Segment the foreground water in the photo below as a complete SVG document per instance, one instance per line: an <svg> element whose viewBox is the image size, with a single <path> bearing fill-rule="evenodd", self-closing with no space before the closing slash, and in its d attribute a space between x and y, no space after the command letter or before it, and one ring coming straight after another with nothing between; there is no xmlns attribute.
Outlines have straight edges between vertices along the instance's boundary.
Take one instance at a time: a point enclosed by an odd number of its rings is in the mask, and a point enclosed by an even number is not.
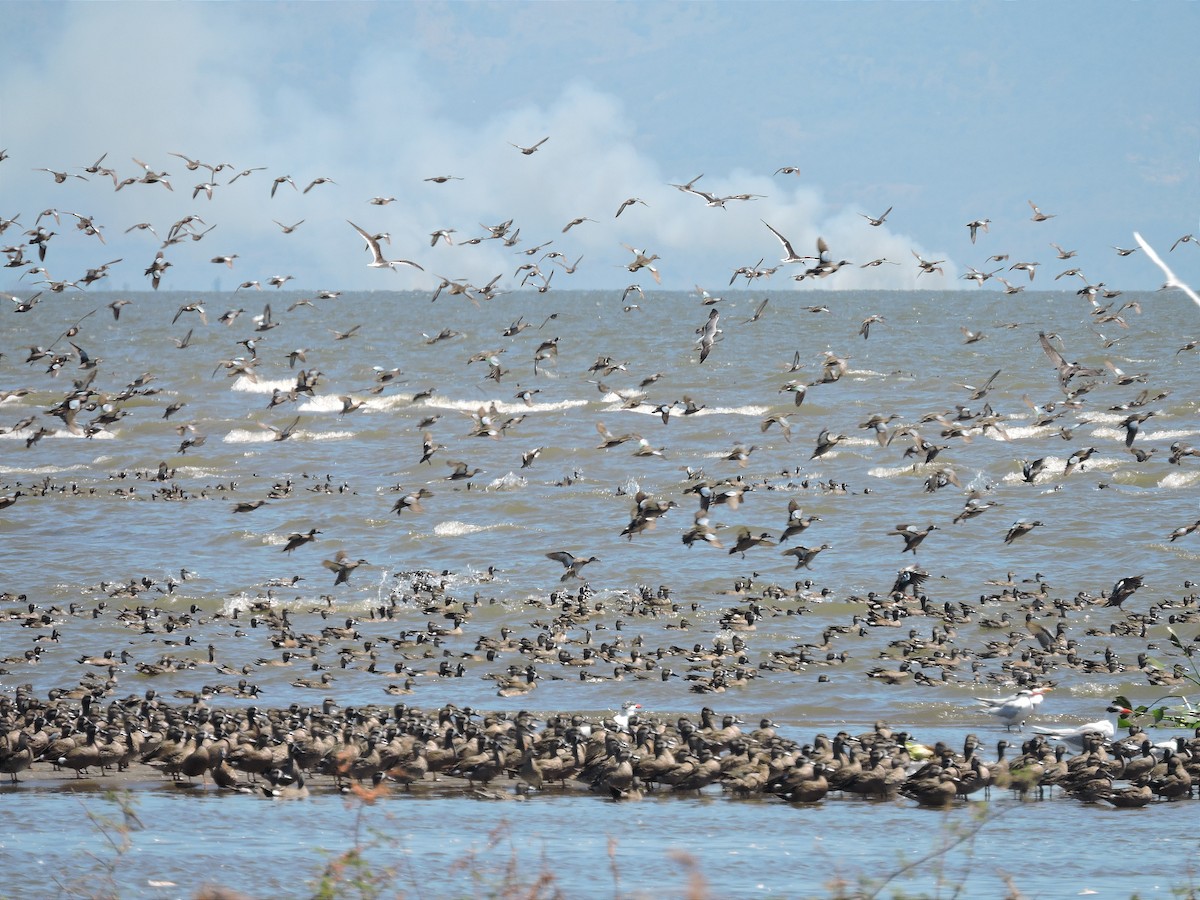
<svg viewBox="0 0 1200 900"><path fill-rule="evenodd" d="M665 799L613 805L587 796L540 796L526 802L498 803L451 797L428 801L400 796L361 811L335 794L283 805L248 796L217 796L162 790L137 792L137 811L145 830L132 835L132 849L119 859L97 832L83 828L85 812L115 816L116 808L98 797L58 793L7 795L0 807L6 875L0 895L14 897L58 896L60 884L80 891L82 879L93 889L103 883L103 864L114 860L122 897L190 897L203 884L225 885L258 897L311 895L324 867L353 845L356 827L365 844L370 873L386 877L394 895L431 898L499 895L505 881L529 886L546 872L566 897L685 897L697 874L712 897L811 897L842 890L925 895L1004 896L1007 878L1024 896L1117 898L1177 896L1196 885L1193 804L1173 804L1150 810L1081 809L1075 801L973 803L944 812L857 801L834 801L803 808L768 802L730 803L717 799ZM900 873L902 867L953 844L951 851ZM982 815L994 817L971 837Z"/></svg>
<svg viewBox="0 0 1200 900"><path fill-rule="evenodd" d="M607 715L631 698L662 718L694 714L703 703L751 722L768 715L798 740L883 719L928 740L1004 736L971 697L1011 691L1022 670L1010 663L1040 650L1024 616L1075 642L1076 663L1059 656L1037 680L1055 684L1038 722L1094 721L1117 693L1146 704L1170 691L1147 674L1185 664L1165 629L1175 607L1185 641L1193 636L1199 535L1170 536L1199 518L1197 457L1169 458L1198 435L1195 307L1175 292L1122 296L1124 328L1071 292L821 293L822 309L806 309L811 294L733 292L719 304L721 338L701 365L695 341L711 310L695 295L651 294L626 311L619 293L504 294L478 308L458 298L371 292L293 306L304 294L66 295L4 320L0 378L0 397L0 495L21 495L0 514L0 589L9 594L0 628L3 689L72 690L93 667L115 696L211 694L212 705L388 704L383 674L400 662L413 705ZM406 892L440 896L439 873L502 827L529 869L546 857L569 896L614 896L607 837L617 839L621 893L682 893L685 880L668 851L691 851L716 896L820 894L831 875L879 875L973 821L968 805L937 814L900 803L829 802L817 810L709 797L618 806L589 797L542 796L520 803L394 798L370 810L395 844L381 858L411 867ZM189 894L199 872L255 894L300 893L325 850L345 849L357 813L332 794L289 806L171 789L137 794L146 825L127 864L130 895ZM1190 880L1185 861L1196 851L1191 803L1126 812L1057 801L1017 805L982 830L972 857L950 856L980 894L998 894L1002 870L1030 895L1155 896ZM77 799L32 784L0 792L0 826L14 896L36 896L46 873L71 865L67 847L96 837ZM488 660L477 640L550 636L572 659L539 661L537 690L519 697L498 697L496 680L528 657L508 648ZM901 567L917 562L928 574L929 614L867 625L870 594L887 595ZM47 412L91 372L61 335L78 321L70 340L97 360L92 388L121 418L87 428L104 409L80 410L75 434ZM709 519L722 548L682 542L700 505L693 488L726 480L747 490L740 505L714 504ZM546 553L563 549L587 558L590 616L568 615L551 591L580 589ZM739 527L780 538L792 499L818 521L783 545L732 553ZM269 616L285 609L297 635L341 625L284 667ZM624 536L638 491L677 504L653 528ZM901 685L867 677L901 660L903 638L925 640ZM1145 584L1118 610L1086 600L1137 574ZM314 392L267 407L303 371L320 372ZM323 564L341 550L362 563L342 585ZM1086 372L1061 380L1039 334ZM905 425L942 448L930 462L904 453L915 441ZM715 668L704 654L737 636L746 649ZM894 528L938 526L910 555ZM956 524L969 490L997 506ZM77 662L107 650L130 657L113 671ZM829 545L803 570L781 549ZM923 865L904 885L933 892L936 870ZM317 540L285 555L287 536L316 528ZM860 425L890 414L888 444ZM395 502L423 487L432 495L396 514ZM1130 453L1124 420L1151 411L1135 436ZM598 422L611 434L640 436L602 450ZM1138 871L1111 863L1125 854L1136 835ZM814 457L821 430L846 438ZM658 406L689 397L698 412L676 405L665 424ZM1043 474L1026 481L1022 463L1043 458ZM1014 522L1044 524L1007 543ZM266 299L277 328L254 322ZM444 446L422 465L423 437ZM480 472L454 480L450 459ZM673 605L642 603L664 586ZM247 309L227 327L217 317L242 304ZM809 384L799 408L789 382ZM106 304L131 298L116 320Z"/></svg>

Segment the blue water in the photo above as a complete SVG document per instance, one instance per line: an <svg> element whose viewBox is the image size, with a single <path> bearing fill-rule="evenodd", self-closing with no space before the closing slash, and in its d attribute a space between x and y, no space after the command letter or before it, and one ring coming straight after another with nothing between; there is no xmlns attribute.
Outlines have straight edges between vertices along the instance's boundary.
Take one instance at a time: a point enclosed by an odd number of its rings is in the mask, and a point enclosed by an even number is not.
<svg viewBox="0 0 1200 900"><path fill-rule="evenodd" d="M833 800L817 807L792 807L779 802L668 798L618 805L589 796L549 796L509 803L446 797L431 800L393 795L367 808L333 794L281 805L250 796L185 796L173 791L138 791L134 807L144 829L130 834L131 847L118 855L95 830L80 829L81 847L63 840L64 827L78 830L86 812L118 817L115 805L95 795L23 795L39 810L36 819L6 803L0 806L0 835L9 873L0 897L55 896L55 877L67 888L100 884L110 863L123 897L191 897L203 884L220 884L257 896L304 896L312 893L321 874L359 839L367 874L379 880L386 896L445 897L497 895L506 882L529 886L545 875L568 897L684 897L693 877L714 897L817 897L862 891L949 896L958 888L969 896L1002 896L1007 876L1024 896L1168 897L1175 888L1195 888L1197 875L1186 862L1194 856L1194 809L1183 803L1146 810L1082 809L1072 800L1022 803L1002 799L968 804L948 811L915 810L904 804ZM1114 867L1113 860L1135 856L1139 866ZM1134 851L1130 835L1143 831ZM1154 867L1152 859L1177 861ZM1071 836L1085 828L1086 840Z"/></svg>
<svg viewBox="0 0 1200 900"><path fill-rule="evenodd" d="M1115 671L1054 666L1041 724L1093 721L1116 693L1146 704L1165 693L1138 670L1138 653L1184 664L1167 636L1165 616L1128 635L1111 626L1194 594L1200 534L1169 541L1171 530L1199 519L1197 458L1169 463L1170 445L1200 436L1196 351L1177 352L1196 334L1196 309L1178 293L1129 294L1142 308L1098 329L1090 305L1072 292L822 292L827 314L787 291L730 292L720 305L722 338L701 366L694 341L709 312L696 294L654 293L625 313L619 291L504 294L477 308L459 298L364 292L287 310L304 293L264 292L230 328L216 322L225 308L248 305L247 294L66 294L3 320L0 389L28 389L0 403L0 495L23 494L0 514L0 589L28 599L5 602L0 627L0 686L10 697L21 684L38 696L80 684L80 657L128 650L109 697L196 691L249 679L259 698L215 696L212 706L392 703L362 646L373 638L379 672L400 661L417 673L408 704L609 715L630 698L667 720L709 706L752 722L769 715L795 740L885 719L929 742L976 731L990 748L1004 733L971 698L1012 692L1003 658L980 655L985 643L1009 634L1016 654L1037 646L1015 601L979 600L1007 581L1054 598L1096 597L1123 576L1145 575L1145 584L1119 611L1088 603L1066 613L1065 628L1086 661L1118 655ZM670 851L691 852L713 896L821 896L832 876L877 878L973 822L980 803L932 814L906 801L886 805L832 799L815 809L733 800L711 788L703 799L653 798L628 806L552 791L523 802L393 796L367 811L366 822L389 836L370 858L402 867L395 883L409 897L486 894L486 883L440 880L498 828L506 839L479 864L486 880L514 853L531 878L545 859L567 896L685 896L687 876ZM966 877L970 896L1001 896L1005 871L1026 896L1160 896L1195 881L1185 867L1196 852L1192 803L1113 811L1061 800L1013 805L997 797L1003 815L949 855L943 884L933 863L919 865L896 885L931 895ZM259 896L305 894L323 856L348 848L357 811L332 794L289 805L168 789L135 793L144 828L118 870L123 896L190 896L203 876ZM637 637L674 672L621 670L621 679L581 682L576 668L544 662L537 690L522 698L498 698L492 676L525 659L512 651L489 663L472 653L480 635L536 636L556 615L547 602L564 569L544 554L558 549L600 557L584 571L599 608L590 624L565 626L570 651L622 639L622 660ZM769 671L758 666L866 613L867 592L887 593L900 567L916 562L928 572L931 601L977 608L952 641L975 658L933 685L884 685L865 673L895 663L897 639L929 636L941 620L923 616L832 638L845 665ZM5 897L46 896L47 873L94 872L73 848L97 839L76 798L39 787L36 766L24 787L0 788ZM92 388L127 414L88 438L46 413L82 374L72 354L58 377L25 358L94 308L71 339L102 360ZM721 616L757 597L762 615L745 638L751 681L715 695L691 691L704 671L685 656L730 635ZM295 632L315 634L352 616L360 638L331 640L290 668L260 665L280 654L253 619L255 607L288 610ZM698 506L688 468L712 480L738 478L753 486L740 507L712 511L724 550L681 543ZM439 573L454 608L470 612L461 632L403 654L382 642L450 623L411 591L415 570ZM792 498L821 520L786 546L729 554L738 527L779 535ZM904 433L882 447L860 423L889 412L944 449L932 463L913 464ZM1054 332L1066 358L1099 371L1070 406L1037 333ZM258 381L230 377L220 361L243 357L263 300L282 324L260 335ZM622 538L637 490L679 503L653 530ZM1124 409L1143 389L1157 396L1134 446L1156 452L1140 463L1125 449ZM947 423L988 403L1006 430L946 437ZM812 386L798 409L784 385L820 378L826 350L846 359L845 376ZM322 372L314 395L267 409L273 389L288 390L301 367ZM630 606L640 587L667 586L680 608L649 616ZM48 629L23 627L28 602L59 630L35 665L22 657ZM497 438L472 436L472 415L494 403L500 419L517 419ZM603 451L596 422L615 434L637 432L662 456L634 457L635 440ZM322 563L340 550L366 561L343 586ZM900 524L938 525L913 556L892 531ZM705 409L664 422L652 407L687 395ZM999 505L953 525L971 488ZM830 544L805 571L780 549ZM811 458L820 429L847 436L829 455ZM152 676L136 667L166 657L195 666ZM284 555L286 536L316 527L318 542ZM557 335L558 358L533 371L534 349ZM499 383L471 355L503 349ZM207 441L180 454L178 424L191 424ZM421 511L392 512L397 498L425 486ZM468 482L447 480L449 459L483 470ZM123 625L118 612L148 606L150 628ZM1035 484L1021 480L1021 460L1048 459ZM986 632L977 621L1011 612L1012 629ZM1003 538L1014 521L1045 523L1009 544ZM463 678L437 678L440 661L464 662ZM941 469L960 483L927 492L925 483ZM446 447L420 465L423 432ZM144 372L150 392L112 399ZM279 442L259 422L284 428L299 416L294 436ZM792 435L761 424L771 413L788 415ZM188 300L207 307L207 326L192 312L170 320ZM1092 447L1092 459L1065 475L1071 452ZM144 576L151 586L134 598L116 589ZM588 371L601 355L625 366L606 374ZM1146 379L1121 386L1105 362ZM1064 415L1036 426L1030 403ZM857 328L873 312L885 316L864 341ZM752 448L745 468L726 458L737 444ZM115 321L105 305L120 296L134 300ZM314 690L293 683L325 673L333 680ZM521 316L534 327L507 338L501 333ZM986 331L987 339L966 345L959 327ZM233 513L234 501L267 500L253 512ZM1056 612L1049 603L1035 617L1053 630ZM376 368L402 372L381 391ZM614 887L608 838L615 839L619 885ZM308 362L289 368L291 349L304 347ZM370 618L393 598L396 619ZM759 321L747 322L765 295L772 300ZM542 448L532 467L521 468L521 454ZM426 344L444 327L462 336ZM341 395L364 403L343 416ZM27 449L37 423L51 431ZM986 396L969 397L999 370ZM537 387L528 407L515 393Z"/></svg>

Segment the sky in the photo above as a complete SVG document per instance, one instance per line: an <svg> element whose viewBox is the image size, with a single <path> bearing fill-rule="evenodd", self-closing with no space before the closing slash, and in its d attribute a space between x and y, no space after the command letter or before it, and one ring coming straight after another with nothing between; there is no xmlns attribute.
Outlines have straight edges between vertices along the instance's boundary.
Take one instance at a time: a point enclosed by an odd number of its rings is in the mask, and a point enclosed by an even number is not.
<svg viewBox="0 0 1200 900"><path fill-rule="evenodd" d="M1121 257L1139 231L1183 280L1200 284L1200 243L1175 241L1200 229L1200 96L1191 77L1200 10L1196 3L610 3L606 2L302 3L17 3L5 3L0 118L0 220L18 219L0 238L6 248L25 242L41 211L51 237L45 261L2 271L0 286L22 296L120 258L91 289L148 290L147 270L174 223L195 214L211 232L164 248L163 290L204 291L289 275L288 289L435 289L442 279L530 291L550 277L549 288L727 290L736 269L780 267L772 276L733 285L759 291L850 289L976 289L961 277L974 267L1036 290L1104 283L1112 288L1154 290L1165 278L1142 251ZM829 277L793 280L808 264L781 264L785 249L764 222L788 238L797 255L816 255L818 237L845 266ZM383 253L423 267L370 268L366 244L348 223L391 235ZM122 179L163 171L173 190L83 171L101 158ZM508 219L519 240L467 242ZM693 183L714 197L751 194L718 207L673 186ZM661 286L646 268L630 273L631 247L653 256ZM105 241L80 229L68 211L91 217ZM991 220L972 244L966 222ZM222 170L190 169L177 153ZM1035 280L1009 265L1035 261ZM1031 202L1053 218L1032 222ZM1051 243L1078 254L1061 261ZM232 269L211 259L237 254ZM69 173L62 184L42 168ZM917 256L942 270L922 272ZM997 277L977 289L1000 291ZM1076 266L1083 276L1053 277Z"/></svg>

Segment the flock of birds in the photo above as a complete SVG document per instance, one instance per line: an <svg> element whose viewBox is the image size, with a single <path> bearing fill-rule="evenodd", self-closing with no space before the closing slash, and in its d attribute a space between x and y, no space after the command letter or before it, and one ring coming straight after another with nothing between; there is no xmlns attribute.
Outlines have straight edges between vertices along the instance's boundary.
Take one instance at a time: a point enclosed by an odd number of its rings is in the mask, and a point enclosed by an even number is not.
<svg viewBox="0 0 1200 900"><path fill-rule="evenodd" d="M163 702L150 692L96 709L85 695L81 704L42 701L22 694L0 700L0 770L13 781L36 764L74 780L117 772L146 778L148 768L181 784L210 784L218 791L261 794L274 799L303 799L313 788L375 798L391 784L411 789L464 791L481 799L521 799L533 792L589 790L614 801L639 800L649 792L693 796L712 786L733 798L775 798L792 803L817 804L830 794L874 800L910 799L922 806L943 807L974 795L989 797L993 788L1042 799L1057 788L1064 797L1127 808L1190 799L1200 775L1200 735L1156 740L1136 726L1118 740L1108 719L1065 730L1044 730L1015 746L1001 738L991 759L977 735L967 735L960 752L942 741L931 746L879 722L865 734L818 734L804 745L782 735L770 718L745 731L737 717L702 707L698 719L657 717L630 702L618 714L598 719L563 712L541 719L529 712L487 714L451 705L427 712L404 704L341 709L331 698L318 707L220 709ZM1020 705L1021 694L995 703ZM1110 707L1111 712L1129 714L1128 708Z"/></svg>
<svg viewBox="0 0 1200 900"><path fill-rule="evenodd" d="M524 697L547 677L602 681L683 678L693 693L723 693L776 673L829 672L847 663L854 642L896 627L908 630L865 675L883 684L991 684L1019 689L1010 697L981 701L981 710L1007 729L1023 727L1064 670L1099 676L1135 672L1154 685L1187 684L1187 664L1162 665L1148 650L1133 662L1106 648L1102 661L1083 649L1073 624L1095 609L1118 610L1105 637L1143 639L1151 630L1200 621L1200 595L1164 596L1143 612L1123 608L1145 576L1124 576L1105 592L1057 596L1043 577L1007 580L977 602L934 600L932 576L915 562L900 569L889 589L849 598L857 610L850 621L828 626L818 642L751 655L757 623L797 614L833 593L806 579L785 587L756 575L738 579L711 641L655 641L645 635L665 617L684 633L704 612L663 587L605 598L593 591L583 570L599 558L562 549L544 555L562 567L560 587L536 603L532 636L514 635L511 627L471 640L463 631L487 599L455 597L449 578L408 572L381 606L335 626L332 597L303 613L279 606L275 594L299 581L275 585L245 616L163 608L188 579L145 577L87 587L92 603L46 604L14 592L0 596L0 626L28 629L31 645L0 660L5 676L51 658L73 619L105 620L174 648L154 661L114 650L78 660L88 674L43 700L23 691L0 698L0 771L16 777L37 764L81 773L148 764L177 779L210 778L221 788L295 797L317 778L335 786L461 778L473 789L508 780L522 791L577 783L619 800L662 787L686 793L716 783L737 796L767 794L812 803L831 791L941 805L996 785L1026 794L1055 786L1078 798L1127 806L1191 797L1200 751L1193 738L1157 742L1140 732L1119 740L1109 720L1030 738L1011 761L1006 740L990 762L973 735L960 753L940 743L930 748L880 723L869 735L820 736L805 746L779 735L769 721L744 734L732 718L666 721L629 709L603 722L582 715L480 714L450 706L428 713L406 706L258 708L257 671L280 666L311 669L294 687L330 692L343 673L358 671L391 695L412 694L425 681L486 669L500 698ZM86 347L91 311L23 361L44 368L40 388L0 391L0 402L53 401L1 430L31 450L60 428L78 437L110 432L155 394L147 375L110 389L102 359ZM800 537L821 518L793 497L779 535L742 527L731 538L713 516L772 484L736 476L716 481L689 469L685 486L670 499L637 490L622 538L632 542L685 502L694 505L682 543L741 556ZM104 243L107 225L84 213L48 208L31 221L0 217L0 236L15 228L22 239L0 249L21 278L41 276L36 295L12 298L14 313L38 315L55 295L77 296L105 280L122 258L95 265L73 280L54 278L44 264L58 265L56 228L68 222L83 239ZM1006 418L990 408L995 376L969 390L970 402L920 423L892 424L895 416L875 416L861 424L882 451L901 441L905 459L928 467L927 492L960 485L954 469L934 462L939 454L979 433L1004 432ZM1138 388L1146 377L1074 362L1058 336L1043 331L1037 339L1062 397L1031 407L1034 426L1058 427L1069 440L1072 421L1099 385ZM543 242L526 248L511 219L463 241L448 227L430 233L431 246L501 242L529 260L517 269L518 289L546 295L557 271L568 277L581 264ZM818 238L813 255L799 254L787 236L763 220L784 251L778 266L738 266L730 280L751 286L783 269L799 281L829 278L851 264ZM1177 467L1200 452L1181 440L1146 450L1141 428L1165 394L1145 389L1124 405L1124 451L1143 464L1156 453ZM215 226L190 213L170 225L144 275L153 291L168 283L171 255L207 237ZM1140 306L1073 268L1054 277L1076 279L1095 326L1125 327ZM191 678L204 666L237 680L177 691L188 703L175 706L149 692L116 700L122 676ZM76 172L44 169L58 186L89 176L112 179L114 189L173 190L169 174L136 159L141 175L122 178L104 157ZM265 356L265 334L282 324L268 303L234 356L216 364L230 376L256 380ZM815 380L804 378L798 353L783 389L796 408L849 371L846 357L826 352ZM260 172L177 155L191 172L205 172L190 194L194 202ZM206 663L190 631L223 629L273 651L255 662L220 660L228 646L209 643ZM1040 264L997 254L963 277L981 285L994 278L1009 295L1022 291L1001 273L1024 272L1031 284ZM699 291L708 319L696 330L695 363L702 366L723 342L721 298ZM1058 472L1043 458L1023 461L1022 484L1046 484L1083 470L1096 448L1078 447ZM418 261L391 257L390 236L347 221L376 269L424 268ZM484 286L440 276L432 300L447 295L480 306L501 294L501 274ZM3 486L0 510L78 489L49 479ZM517 427L524 416L505 416L492 404L473 415L471 436L496 438ZM156 499L187 499L172 465L136 475ZM638 433L615 434L599 423L599 452L630 444L636 458L663 454ZM343 549L322 562L336 591L369 561ZM323 374L306 367L289 390L275 390L269 408L314 396ZM714 208L761 199L757 194L716 195L699 188L700 177L672 186ZM897 552L914 554L941 525L896 524ZM626 270L661 280L659 254L627 245ZM261 499L226 497L243 516L294 493L289 477ZM987 490L966 489L959 524L1000 504ZM419 515L432 490L396 490L395 516ZM431 416L419 422L420 466L441 452ZM688 397L652 407L664 424L702 408ZM195 422L178 426L180 457L203 447L206 436ZM533 355L534 375L558 363L558 338L540 341ZM829 543L780 550L807 573ZM303 552L323 531L314 527L287 535L281 553ZM847 438L826 428L818 433L809 459L823 458ZM305 194L334 180L314 177L303 189L283 174L270 182L270 198L284 187ZM598 380L629 371L625 364L603 356L587 372ZM475 355L498 385L507 373L498 350ZM203 303L189 300L171 320L209 324ZM1043 525L1036 519L1015 521L1002 538L1008 545ZM777 413L760 423L791 442L794 423ZM480 470L454 459L447 481L468 483ZM724 459L743 470L756 447L738 443ZM631 312L646 295L638 283L623 290L621 308ZM922 275L940 275L944 263L912 252ZM296 435L300 417L283 427L261 423L280 442ZM1172 543L1200 531L1199 519L1163 534ZM397 382L399 371L378 368L374 394ZM997 635L972 648L957 636L969 629ZM803 482L806 490L845 494L846 484ZM972 245L992 224L981 217L966 225ZM222 252L210 262L232 271L240 255ZM290 307L336 300L338 291L323 291ZM240 709L214 709L209 704L222 695L240 700ZM613 219L646 202L630 196L617 204ZM216 323L232 329L244 310L229 309ZM289 373L312 349L297 348L286 357ZM346 394L341 415L352 413L366 398ZM874 314L860 323L863 340L884 317ZM115 323L134 299L107 304ZM533 327L521 317L504 334L512 338ZM513 148L532 157L550 138ZM521 454L522 468L533 467L542 447ZM538 391L525 386L515 397L529 407ZM422 623L396 634L393 628L408 615ZM1035 224L1055 218L1029 202ZM282 290L293 277L276 274L266 284ZM650 407L643 394L630 393L625 405ZM562 234L595 220L580 216L562 227ZM894 210L890 207L866 225L880 227ZM286 236L305 223L275 223ZM334 342L351 339L357 327L335 333ZM379 195L366 202L383 207L396 198ZM124 230L158 233L145 221ZM1198 244L1189 233L1169 249ZM1164 266L1168 287L1184 287ZM963 329L968 345L986 337ZM763 316L765 300L743 325ZM444 185L459 175L425 178ZM429 344L458 336L443 330ZM186 404L165 407L164 421ZM328 479L309 489L334 491ZM258 279L237 290L263 290ZM1054 245L1061 261L1075 254ZM901 263L879 258L862 266Z"/></svg>
<svg viewBox="0 0 1200 900"><path fill-rule="evenodd" d="M11 296L19 311L28 311L46 291L86 290L109 276L111 268L123 262L123 257L90 267L74 279L55 279L44 265L51 242L66 219L80 235L106 245L106 224L97 222L95 215L51 207L41 211L30 223L21 223L21 214L0 218L0 236L12 228L22 229L21 240L0 249L8 259L4 267L21 271L20 279L39 275L42 290L27 299ZM764 220L763 224L779 242L785 252L778 265L764 266L765 259L733 269L730 286L742 277L748 285L799 263L804 268L790 277L797 281L828 278L854 262L834 257L826 240L818 236L815 255L800 254L785 235ZM142 185L174 191L171 173L133 157L139 174L125 177L106 163L107 152L75 172L32 166L32 170L49 174L56 185L68 185L73 179L88 182L90 177L111 179L114 193ZM152 289L158 290L172 262L167 251L205 239L218 225L208 225L200 215L191 212L169 226L159 248L142 273ZM573 275L581 260L572 263L559 249L546 251L553 238L513 251L532 260L519 266L512 278L521 277L520 286L547 293L556 270ZM232 163L211 163L172 151L190 173L204 172L202 181L191 187L191 199L213 199L214 192L225 192L241 179L248 179L268 167L254 166L239 170ZM1012 260L1007 252L988 256L985 266L994 265L990 272L973 266L961 277L981 285L994 278L1008 295L1021 292L1025 286L1011 284L1003 273L1025 273L1032 284L1040 261ZM512 220L484 227L484 235L455 241L456 228L437 228L429 234L431 248L440 244L470 246L497 239L510 248L523 241ZM390 232L372 232L347 219L347 223L362 239L370 255L369 267L383 269L412 268L425 271L421 263L403 258L389 259L383 245L392 241ZM703 173L685 183L673 183L669 186L700 199L707 207L725 208L728 203L756 201L765 195L750 193L718 195L697 187ZM481 288L464 280L439 276L434 298L444 289L475 302L492 298L503 273ZM1107 289L1104 282L1091 282L1078 266L1068 266L1053 279L1078 278L1083 283L1076 292L1092 301L1116 298L1121 292ZM634 257L623 265L631 273L646 272L661 284L661 275L653 264L660 255L622 244ZM322 185L338 185L330 176L313 177L302 190L289 174L273 177L268 196L273 200L282 185L304 195ZM914 250L913 256L920 275L944 274L943 260L926 260ZM1163 288L1181 288L1200 304L1192 290L1178 280L1153 251L1148 251L1167 276ZM980 233L988 233L992 220L983 216L964 224L973 246ZM1057 218L1029 200L1031 222L1042 223ZM239 253L220 253L209 262L234 269ZM634 196L620 201L613 219L635 205L648 206L644 199ZM881 227L895 208L890 206L878 217L860 213L870 227ZM159 235L150 221L128 225L123 231ZM511 145L524 155L532 156L549 140L548 136L528 146ZM424 178L425 182L442 185L464 179L458 175L438 175ZM596 219L579 215L562 226L562 234ZM1072 260L1078 253L1051 242L1059 261ZM283 235L293 234L306 220L288 224L272 219ZM896 260L877 258L857 265L862 268L902 264ZM1112 248L1120 258L1147 248L1139 237L1139 246ZM1185 244L1200 246L1192 232L1173 241L1171 251ZM275 274L266 282L279 289L295 276ZM372 206L385 207L397 198L379 195L366 200ZM797 165L777 168L775 175L800 175ZM243 281L237 289L263 289L260 279ZM643 291L636 283L625 290L625 296ZM0 164L10 159L8 151L0 151Z"/></svg>

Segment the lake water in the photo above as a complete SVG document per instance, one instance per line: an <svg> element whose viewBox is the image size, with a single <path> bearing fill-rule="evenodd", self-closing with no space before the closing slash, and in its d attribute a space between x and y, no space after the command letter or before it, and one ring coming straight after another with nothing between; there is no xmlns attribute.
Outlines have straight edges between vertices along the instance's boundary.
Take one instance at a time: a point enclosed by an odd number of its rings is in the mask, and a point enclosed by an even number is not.
<svg viewBox="0 0 1200 900"><path fill-rule="evenodd" d="M1073 291L731 292L710 308L695 294L648 292L631 310L619 291L503 294L477 307L459 297L373 291L291 305L314 294L65 293L3 318L0 377L0 414L0 495L22 494L0 514L0 590L10 593L0 625L0 686L41 696L80 684L80 657L127 651L112 696L194 691L249 680L258 697L214 697L211 706L391 705L362 645L372 641L378 673L400 662L413 674L410 705L607 716L630 700L669 720L707 706L753 723L768 715L796 741L884 720L929 742L977 733L990 748L1005 732L971 698L1013 692L1011 660L1038 648L1024 615L1078 643L1075 667L1060 657L1042 679L1055 683L1035 722L1072 724L1099 719L1115 694L1148 704L1171 689L1150 684L1137 655L1185 664L1165 630L1172 605L1194 617L1178 631L1194 636L1200 533L1169 540L1173 530L1200 520L1200 458L1171 452L1198 439L1200 390L1195 306L1178 292L1126 293L1113 302L1128 327L1104 321ZM396 884L409 897L477 894L514 853L524 874L549 865L566 896L685 896L687 875L671 851L691 853L713 896L822 896L834 875L878 877L973 823L981 802L934 813L911 804L831 799L814 809L730 798L711 788L701 798L653 797L631 805L551 790L518 803L486 802L444 791L387 798L366 811L365 823L388 837L371 858L401 868ZM1000 896L1005 872L1026 896L1153 897L1196 882L1195 803L1112 811L1065 799L1021 803L994 796L995 820L947 857L946 883L966 878L969 896ZM120 870L126 896L190 896L202 876L258 896L303 895L323 856L349 847L358 810L334 793L291 804L148 784L135 795L144 828ZM25 786L0 787L0 843L6 863L0 897L53 895L45 879L86 868L74 846L97 839L84 811L108 808L99 793L69 794L38 786L34 770ZM476 640L507 628L514 639L556 633L577 662L585 646L610 659L585 667L545 660L531 694L500 698L493 678L528 660L515 650L483 659ZM914 612L897 627L865 626L869 594L887 595L903 566L921 565L932 616ZM294 632L314 634L352 618L357 638L332 637L287 667L254 610L287 609ZM62 333L78 321L72 341L98 362L88 401L110 402L118 420L86 428L102 410L80 410L74 435L49 413L88 372ZM898 664L897 640L938 630L965 656L955 668L929 650L902 685L867 676ZM730 479L747 489L740 505L714 504L709 517L722 548L683 542L699 504L695 486ZM744 684L708 694L713 666L694 657L735 636L745 641ZM730 553L740 528L779 539L792 500L819 520L784 544ZM930 463L907 454L911 433L882 444L862 423L878 414L943 448ZM623 537L637 491L677 504L651 529ZM587 582L591 619L559 625L551 592ZM1136 574L1145 584L1118 609L1074 601ZM895 883L907 891L937 893L938 869L925 863ZM1064 389L1039 334L1084 369ZM314 392L267 407L303 370L320 373ZM474 870L446 874L496 831L505 837ZM563 584L554 550L599 558ZM695 347L712 308L719 311L719 337L703 364ZM325 565L340 550L361 563L340 586ZM895 528L938 526L909 554ZM1151 411L1133 442L1144 462L1126 449L1126 416ZM969 490L996 506L956 524ZM725 616L755 603L754 628L732 631ZM781 550L827 545L805 570ZM196 666L150 675L136 665L190 659ZM655 408L687 397L700 409L663 418ZM778 660L809 643L814 661L787 669ZM318 540L283 554L288 535L316 528ZM51 616L46 628L24 628L27 602ZM276 327L259 331L253 318L269 300ZM843 375L822 383L829 354L844 361ZM422 488L431 495L396 514L397 500ZM1045 601L994 599L1012 585ZM814 458L820 431L845 438ZM610 434L640 436L604 449L598 423ZM637 602L664 586L674 606ZM1000 637L1013 643L1011 657L984 653ZM141 606L149 610L131 629L118 613ZM1043 473L1026 482L1021 463L1040 459ZM407 633L425 637L402 651L388 642ZM1157 608L1144 632L1122 626ZM423 465L423 434L442 447ZM463 665L462 677L438 677L440 664ZM479 473L452 480L451 459ZM1006 543L1011 525L1043 524ZM242 305L246 310L227 327L217 317ZM799 408L788 382L809 384ZM257 353L252 378L235 370ZM654 667L628 662L637 646ZM1067 474L1071 454L1095 448ZM1006 629L980 625L1009 612ZM969 617L944 623L944 605ZM129 298L116 320L106 304ZM966 344L962 328L987 336ZM557 355L537 349L557 337Z"/></svg>

